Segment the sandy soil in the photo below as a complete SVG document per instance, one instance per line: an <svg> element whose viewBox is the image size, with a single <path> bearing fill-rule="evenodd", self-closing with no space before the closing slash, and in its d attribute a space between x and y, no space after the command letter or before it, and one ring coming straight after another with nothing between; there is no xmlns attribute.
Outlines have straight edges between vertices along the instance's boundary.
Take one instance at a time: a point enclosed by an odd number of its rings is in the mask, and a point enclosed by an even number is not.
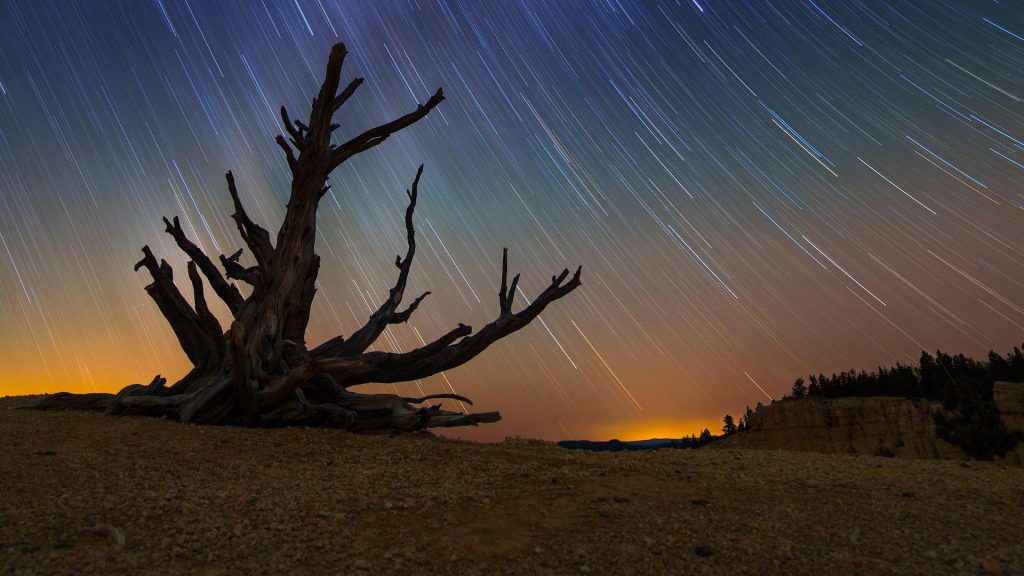
<svg viewBox="0 0 1024 576"><path fill-rule="evenodd" d="M487 446L426 436L358 436L338 431L313 429L255 430L190 426L144 418L8 410L14 400L0 400L0 574L113 574L117 573L294 574L638 574L866 574L1024 573L1024 469L990 464L733 450L669 450L613 454L570 452L544 442L513 440Z"/></svg>

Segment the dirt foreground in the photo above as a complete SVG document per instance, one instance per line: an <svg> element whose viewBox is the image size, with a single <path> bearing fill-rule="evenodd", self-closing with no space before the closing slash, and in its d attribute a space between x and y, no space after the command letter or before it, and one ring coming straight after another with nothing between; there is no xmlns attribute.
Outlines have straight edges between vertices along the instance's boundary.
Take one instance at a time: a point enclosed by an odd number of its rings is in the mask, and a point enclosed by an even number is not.
<svg viewBox="0 0 1024 576"><path fill-rule="evenodd" d="M612 454L571 452L545 442L516 440L491 445L460 442L428 436L360 436L334 430L306 429L256 430L189 426L155 419L10 410L16 399L0 399L0 574L576 574L895 574L1024 573L1024 469L993 464L929 461L741 450L668 450Z"/></svg>

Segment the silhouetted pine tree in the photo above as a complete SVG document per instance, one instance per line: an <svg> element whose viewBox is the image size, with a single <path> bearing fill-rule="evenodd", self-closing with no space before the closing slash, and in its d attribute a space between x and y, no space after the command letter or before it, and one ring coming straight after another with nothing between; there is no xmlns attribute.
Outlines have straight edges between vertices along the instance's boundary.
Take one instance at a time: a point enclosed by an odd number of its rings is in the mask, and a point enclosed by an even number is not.
<svg viewBox="0 0 1024 576"><path fill-rule="evenodd" d="M791 392L791 397L798 399L803 398L807 396L807 389L805 385L802 377L795 379Z"/></svg>
<svg viewBox="0 0 1024 576"><path fill-rule="evenodd" d="M723 419L723 435L731 435L737 431L737 427L732 416L727 414Z"/></svg>

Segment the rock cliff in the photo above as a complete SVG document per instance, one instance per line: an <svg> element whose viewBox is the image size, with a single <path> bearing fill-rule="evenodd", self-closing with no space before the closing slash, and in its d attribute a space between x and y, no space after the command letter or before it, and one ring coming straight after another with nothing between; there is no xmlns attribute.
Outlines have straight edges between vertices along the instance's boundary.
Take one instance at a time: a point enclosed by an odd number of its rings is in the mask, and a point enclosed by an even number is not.
<svg viewBox="0 0 1024 576"><path fill-rule="evenodd" d="M996 382L994 386L994 400L1003 422L1007 429L1014 431L1024 432L1024 383ZM1024 462L1024 442L1018 442L1015 452L1019 462Z"/></svg>
<svg viewBox="0 0 1024 576"><path fill-rule="evenodd" d="M751 416L749 430L725 438L710 445L721 448L769 449L826 453L879 455L921 459L966 458L960 448L937 437L932 412L942 409L939 403L924 399L888 397L846 398L816 398L774 401L768 406L759 405ZM1024 432L1024 383L997 382L994 386L994 400L1006 428ZM1019 442L1014 452L1006 456L1005 462L1019 464L1024 461L1024 442Z"/></svg>
<svg viewBox="0 0 1024 576"><path fill-rule="evenodd" d="M865 398L820 398L776 401L767 406L759 406L751 417L749 430L728 437L712 446L759 449L774 449L842 454L891 455L901 458L963 458L964 454L959 448L936 437L932 413L939 405L928 400L890 397L869 397Z"/></svg>
<svg viewBox="0 0 1024 576"><path fill-rule="evenodd" d="M1000 412L1004 425L1011 430L1024 431L1024 383L996 382L994 386L994 400L997 408Z"/></svg>

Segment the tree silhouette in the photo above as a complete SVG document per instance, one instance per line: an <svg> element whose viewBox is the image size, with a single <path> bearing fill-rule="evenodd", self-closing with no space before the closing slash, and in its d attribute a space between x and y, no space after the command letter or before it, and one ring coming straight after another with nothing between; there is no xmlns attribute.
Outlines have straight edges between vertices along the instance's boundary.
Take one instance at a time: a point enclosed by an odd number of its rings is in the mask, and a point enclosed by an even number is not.
<svg viewBox="0 0 1024 576"><path fill-rule="evenodd" d="M792 387L791 396L798 399L806 397L807 393L807 389L805 385L802 377L795 379Z"/></svg>
<svg viewBox="0 0 1024 576"><path fill-rule="evenodd" d="M734 433L737 431L737 427L732 416L728 414L726 414L723 419L723 435L729 435Z"/></svg>
<svg viewBox="0 0 1024 576"><path fill-rule="evenodd" d="M285 217L273 243L269 232L251 219L245 210L231 171L225 177L234 208L233 220L255 264L242 264L242 250L219 257L224 273L187 237L177 218L163 220L167 232L190 259L186 270L195 297L191 306L175 286L172 269L146 246L136 269L145 268L153 279L146 289L168 322L194 369L171 386L159 375L149 385L133 384L114 394L56 394L43 397L34 407L45 409L92 409L114 414L139 414L171 417L189 423L270 426L297 424L333 426L355 430L414 430L428 427L473 425L500 420L499 412L465 413L443 410L440 406L416 407L431 399L448 398L472 404L467 398L453 394L436 394L419 398L351 392L350 388L367 383L393 383L421 379L465 363L502 338L527 325L551 303L579 287L581 267L572 274L565 268L526 308L512 312L519 274L508 281L507 249L502 254L498 317L473 335L471 327L461 324L427 345L402 353L367 351L389 325L406 322L429 293L420 294L405 309L400 309L416 249L413 220L423 166L419 166L409 192L405 219L407 251L396 258L397 280L367 323L346 338L338 336L310 349L304 340L321 261L314 248L318 204L328 190L327 178L339 165L387 140L392 134L421 120L445 98L441 89L410 113L361 133L338 145L331 140L339 125L331 121L364 81L357 77L339 92L341 69L348 51L342 43L331 49L323 81L306 121L292 120L283 106L280 113L287 136L276 136L293 177ZM226 304L233 318L226 332L207 306L203 276L213 293ZM246 297L232 280L250 285L252 291Z"/></svg>

